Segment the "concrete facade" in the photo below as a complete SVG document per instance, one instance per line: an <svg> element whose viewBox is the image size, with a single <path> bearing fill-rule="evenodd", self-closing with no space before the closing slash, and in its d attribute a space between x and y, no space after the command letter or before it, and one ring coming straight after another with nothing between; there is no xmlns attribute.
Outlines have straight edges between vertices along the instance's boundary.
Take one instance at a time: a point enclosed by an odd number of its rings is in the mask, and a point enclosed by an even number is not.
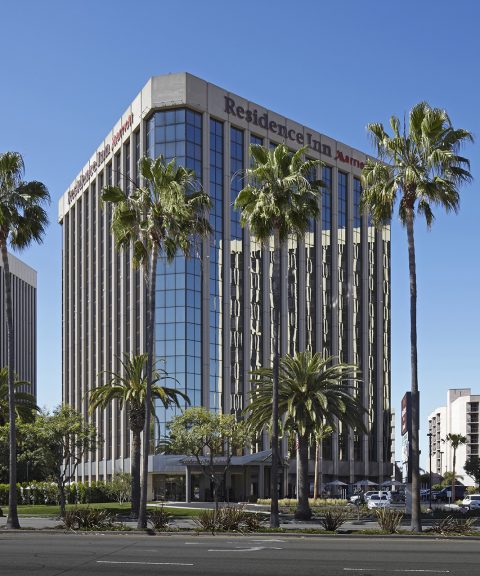
<svg viewBox="0 0 480 576"><path fill-rule="evenodd" d="M358 392L368 411L366 420L369 436L341 429L322 447L324 481L340 478L347 483L367 477L381 481L391 476L390 377L390 229L375 230L360 209L360 172L367 155L340 142L194 76L182 73L151 78L103 141L59 201L59 220L63 228L63 400L88 415L87 391L99 384L98 373L118 367L116 356L145 350L145 289L143 275L132 268L128 252L118 254L110 233L111 208L100 209L101 188L111 183L128 188L139 183L136 164L143 155L172 157L194 170L212 199L210 219L214 232L210 241L203 244L203 260L176 258L172 266L160 262L158 272L156 355L166 358L167 368L195 405L238 415L248 402L249 371L271 362L270 280L271 276L271 252L242 230L232 204L241 186L241 173L248 165L248 147L251 142L272 146L284 142L293 149L307 145L307 156L326 163L317 175L325 181L321 216L302 241L291 240L282 255L282 354L310 348L361 366L363 379ZM113 407L92 417L106 443L79 468L80 480L108 478L114 471L129 470L130 442L125 414ZM161 437L174 412L157 411ZM256 451L268 449L266 436L258 440Z"/></svg>
<svg viewBox="0 0 480 576"><path fill-rule="evenodd" d="M428 424L429 430L432 434L432 471L441 474L453 470L453 450L448 442L444 441L448 434L460 434L466 437L466 443L459 446L456 451L456 473L463 477L462 482L466 485L474 487L475 483L472 478L466 475L463 469L466 459L471 455L479 455L480 446L479 439L479 417L480 395L472 395L470 387L460 389L450 389L447 394L447 404L434 410L428 417Z"/></svg>
<svg viewBox="0 0 480 576"><path fill-rule="evenodd" d="M37 323L36 316L37 298L36 294L37 280L37 272L13 255L8 255L11 278L15 343L15 371L19 379L30 382L31 386L29 391L36 396L37 386L37 350L36 337ZM7 329L5 303L5 279L2 264L0 260L0 367L6 366L8 361L7 350Z"/></svg>

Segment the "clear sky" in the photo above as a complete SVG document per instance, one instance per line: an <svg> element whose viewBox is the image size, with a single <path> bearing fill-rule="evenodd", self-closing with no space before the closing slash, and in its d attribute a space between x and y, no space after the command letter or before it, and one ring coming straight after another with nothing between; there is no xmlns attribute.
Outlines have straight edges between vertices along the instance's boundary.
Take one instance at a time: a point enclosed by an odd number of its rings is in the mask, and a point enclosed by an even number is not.
<svg viewBox="0 0 480 576"><path fill-rule="evenodd" d="M364 127L370 122L385 122L392 113L401 117L421 99L448 111L455 126L471 130L480 140L480 77L478 73L480 4L475 0L403 0L399 2L380 0L295 0L243 0L239 2L220 0L78 0L3 0L0 5L0 51L2 55L0 94L0 151L20 151L26 160L27 178L43 181L51 192L50 226L44 244L19 255L38 271L38 402L51 408L61 401L61 229L57 222L58 200L150 76L185 70L359 149L372 152ZM479 142L464 151L471 160L475 182L462 190L462 208L458 216L439 213L430 233L419 219L417 226L419 377L421 396L422 463L427 452L425 419L434 408L445 403L448 387L470 387L480 395L478 368L480 311L480 271L478 219L480 208ZM392 228L392 399L398 416L402 394L410 387L408 263L405 232L395 218Z"/></svg>

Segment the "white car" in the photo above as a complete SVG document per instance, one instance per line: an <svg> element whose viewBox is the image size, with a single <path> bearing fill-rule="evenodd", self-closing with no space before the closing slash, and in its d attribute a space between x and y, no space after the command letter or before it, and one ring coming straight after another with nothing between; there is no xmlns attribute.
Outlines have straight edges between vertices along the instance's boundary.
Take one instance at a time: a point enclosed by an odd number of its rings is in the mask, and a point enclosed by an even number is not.
<svg viewBox="0 0 480 576"><path fill-rule="evenodd" d="M391 504L390 500L385 494L381 494L377 493L378 494L372 494L368 500L367 505L368 509L385 508L390 508Z"/></svg>
<svg viewBox="0 0 480 576"><path fill-rule="evenodd" d="M480 494L470 494L465 497L462 502L463 506L467 506L470 510L479 509L480 509Z"/></svg>
<svg viewBox="0 0 480 576"><path fill-rule="evenodd" d="M374 495L385 496L390 502L391 500L391 492L389 491L369 491L367 492L366 492L364 497L366 502L367 501L371 499L370 498Z"/></svg>

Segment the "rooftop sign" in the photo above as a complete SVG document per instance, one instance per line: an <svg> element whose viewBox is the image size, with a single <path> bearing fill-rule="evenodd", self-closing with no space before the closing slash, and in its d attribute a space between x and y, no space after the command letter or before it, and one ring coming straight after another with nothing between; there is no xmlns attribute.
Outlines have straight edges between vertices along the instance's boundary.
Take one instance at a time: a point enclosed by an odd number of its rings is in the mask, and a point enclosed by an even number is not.
<svg viewBox="0 0 480 576"><path fill-rule="evenodd" d="M289 140L302 146L306 146L315 151L331 158L332 156L332 151L330 146L322 143L309 132L304 133L297 131L293 128L287 128L287 126L270 119L267 112L260 114L257 109L245 109L243 106L237 105L234 99L228 96L224 96L225 106L225 112L247 122L276 134L285 140ZM356 159L349 155L337 150L335 160L363 169L364 163Z"/></svg>
<svg viewBox="0 0 480 576"><path fill-rule="evenodd" d="M110 155L113 150L121 140L124 135L133 125L133 114L130 114L120 127L118 131L113 135L111 144L106 144L103 149L97 152L95 159L89 165L86 171L79 176L72 187L68 192L68 200L70 204L81 191L88 182L92 176Z"/></svg>

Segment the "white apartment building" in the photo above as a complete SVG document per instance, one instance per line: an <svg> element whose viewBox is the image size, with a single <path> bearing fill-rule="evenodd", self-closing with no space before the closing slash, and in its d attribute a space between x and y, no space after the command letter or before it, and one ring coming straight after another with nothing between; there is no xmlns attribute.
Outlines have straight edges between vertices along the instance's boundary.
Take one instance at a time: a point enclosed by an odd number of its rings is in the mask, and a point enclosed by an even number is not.
<svg viewBox="0 0 480 576"><path fill-rule="evenodd" d="M466 475L463 469L465 462L470 455L479 455L479 417L480 395L472 395L470 387L460 389L449 389L447 396L447 405L436 409L428 416L428 429L431 434L432 466L432 471L442 475L447 471L453 471L453 450L449 444L444 441L448 434L460 434L466 437L466 444L458 446L456 453L456 472L463 477L462 482L466 485L475 485L474 479Z"/></svg>

